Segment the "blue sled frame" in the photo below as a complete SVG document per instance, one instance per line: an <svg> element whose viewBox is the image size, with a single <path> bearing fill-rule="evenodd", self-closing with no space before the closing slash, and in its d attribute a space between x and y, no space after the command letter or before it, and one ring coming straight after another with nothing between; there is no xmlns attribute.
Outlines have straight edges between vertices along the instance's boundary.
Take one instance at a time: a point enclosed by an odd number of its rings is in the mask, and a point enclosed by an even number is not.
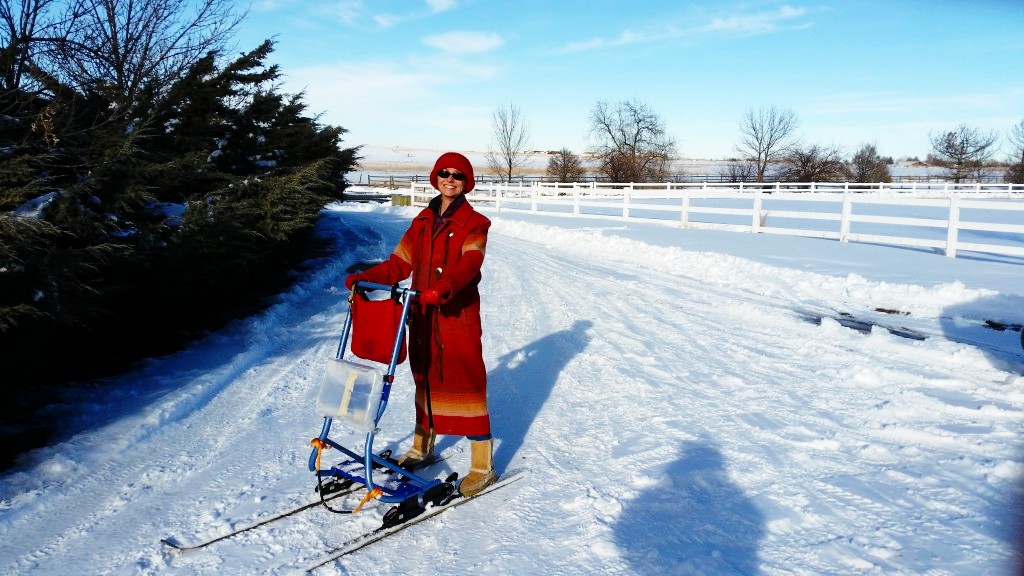
<svg viewBox="0 0 1024 576"><path fill-rule="evenodd" d="M393 460L374 454L373 445L378 423L385 412L405 333L406 323L412 301L420 295L412 289L367 282L357 282L354 287L355 291L388 290L391 298L402 302L402 312L387 371L384 375L381 401L375 417L372 429L367 433L362 455L333 441L329 436L333 418L325 417L319 439L322 444L338 450L351 459L325 470L318 470L317 461L320 449L314 446L309 459L309 470L318 474L318 479L337 478L364 485L368 492L378 488L381 492L379 500L385 503L400 503L414 497L419 500L431 489L443 483L438 479L425 479L400 466ZM343 359L352 326L351 307L346 318L336 358ZM376 484L374 480L375 468L379 474L387 474L393 479L397 476L401 481Z"/></svg>

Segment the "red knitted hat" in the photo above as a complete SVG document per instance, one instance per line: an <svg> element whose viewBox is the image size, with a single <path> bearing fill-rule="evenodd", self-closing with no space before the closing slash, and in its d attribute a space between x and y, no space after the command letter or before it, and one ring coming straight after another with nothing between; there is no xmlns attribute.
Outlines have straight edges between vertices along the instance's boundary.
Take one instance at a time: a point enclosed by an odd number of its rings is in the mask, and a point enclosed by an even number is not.
<svg viewBox="0 0 1024 576"><path fill-rule="evenodd" d="M461 154L454 152L446 152L438 158L430 175L430 183L436 189L438 189L438 182L437 175L438 171L447 168L454 168L466 175L466 179L463 192L467 193L471 192L475 185L473 170L472 166L469 160Z"/></svg>

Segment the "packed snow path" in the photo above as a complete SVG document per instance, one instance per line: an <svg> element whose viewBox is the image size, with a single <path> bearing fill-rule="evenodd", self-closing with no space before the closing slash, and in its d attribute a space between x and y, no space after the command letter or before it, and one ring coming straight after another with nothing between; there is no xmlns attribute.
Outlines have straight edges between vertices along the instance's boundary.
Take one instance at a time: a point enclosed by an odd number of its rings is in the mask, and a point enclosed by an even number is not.
<svg viewBox="0 0 1024 576"><path fill-rule="evenodd" d="M878 329L864 335L829 320L811 322L793 309L891 305L913 310L938 331L943 309L976 296L969 287L889 286L755 264L741 259L647 244L586 230L563 230L495 216L482 284L485 337L497 470L528 469L526 480L371 546L325 571L345 574L1010 574L1014 566L1024 386L1020 357L941 339L909 340ZM69 430L67 442L34 453L21 469L0 479L0 574L282 574L379 521L374 511L343 518L318 508L196 552L179 555L158 545L163 536L207 538L316 497L306 460L321 423L313 408L323 362L334 353L344 311L343 270L357 261L385 258L407 226L411 210L346 206L325 218L325 230L340 237L347 254L319 266L267 312L212 336L190 349L123 377L83 407L83 416L55 423ZM407 365L402 365L376 447L405 448L411 427L412 387ZM442 437L438 448L453 454L435 473L466 472L467 442ZM359 448L363 437L335 425L333 437Z"/></svg>

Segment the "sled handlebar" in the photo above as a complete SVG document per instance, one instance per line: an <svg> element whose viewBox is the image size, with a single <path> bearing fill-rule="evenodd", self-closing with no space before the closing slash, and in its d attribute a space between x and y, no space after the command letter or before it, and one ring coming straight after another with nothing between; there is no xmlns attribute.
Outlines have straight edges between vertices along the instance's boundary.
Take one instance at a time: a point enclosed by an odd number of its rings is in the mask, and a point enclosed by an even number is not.
<svg viewBox="0 0 1024 576"><path fill-rule="evenodd" d="M398 283L391 285L377 283L365 281L359 281L354 284L353 289L357 291L366 291L385 290L390 291L392 299L397 299L401 296L407 296L414 298L420 295L419 291L408 288L400 287Z"/></svg>

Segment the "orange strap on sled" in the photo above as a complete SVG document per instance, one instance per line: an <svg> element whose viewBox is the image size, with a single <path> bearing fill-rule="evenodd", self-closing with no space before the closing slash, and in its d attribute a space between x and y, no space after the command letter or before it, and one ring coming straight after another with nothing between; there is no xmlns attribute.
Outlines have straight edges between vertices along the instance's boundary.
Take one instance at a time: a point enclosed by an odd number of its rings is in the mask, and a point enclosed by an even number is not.
<svg viewBox="0 0 1024 576"><path fill-rule="evenodd" d="M353 514L358 513L363 506L371 500L380 497L383 491L378 487L374 487L363 499L360 503L351 513Z"/></svg>
<svg viewBox="0 0 1024 576"><path fill-rule="evenodd" d="M319 438L313 438L309 443L317 449L316 470L318 473L321 469L321 458L322 452L326 449L330 449L329 445Z"/></svg>

